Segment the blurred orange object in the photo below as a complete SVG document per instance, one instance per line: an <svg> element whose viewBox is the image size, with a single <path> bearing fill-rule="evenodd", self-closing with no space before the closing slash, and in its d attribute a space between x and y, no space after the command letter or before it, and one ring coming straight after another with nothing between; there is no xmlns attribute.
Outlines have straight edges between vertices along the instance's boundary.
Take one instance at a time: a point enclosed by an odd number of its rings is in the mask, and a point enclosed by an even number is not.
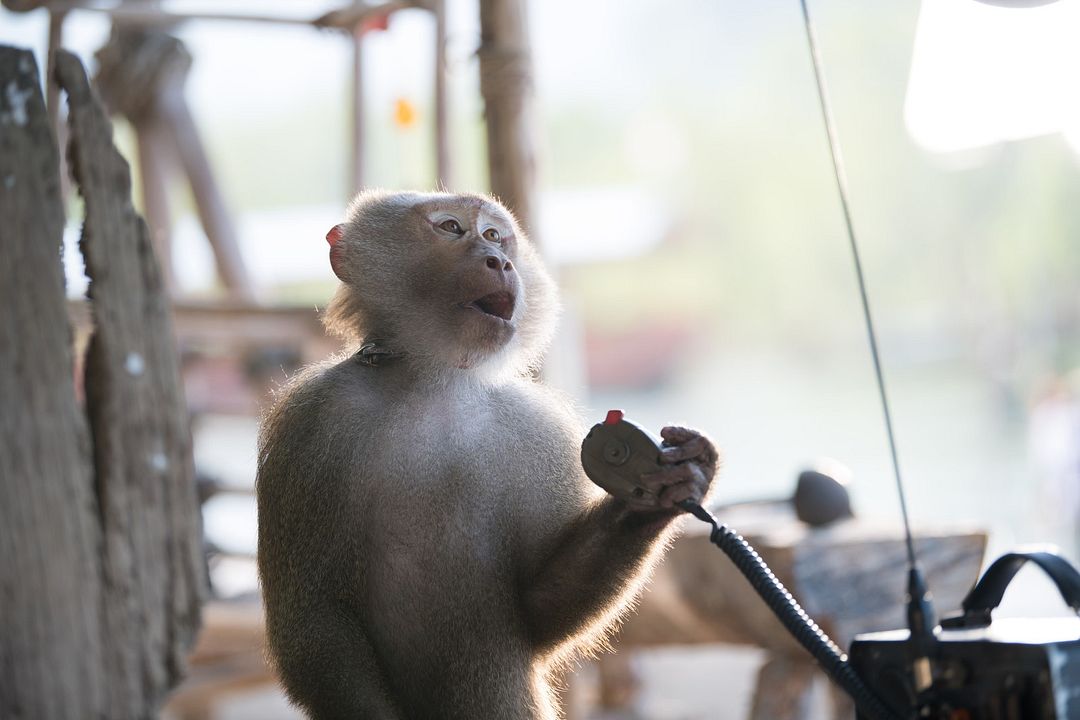
<svg viewBox="0 0 1080 720"><path fill-rule="evenodd" d="M395 101L394 116L394 122L399 128L407 129L416 124L418 114L415 105L407 99L400 98Z"/></svg>

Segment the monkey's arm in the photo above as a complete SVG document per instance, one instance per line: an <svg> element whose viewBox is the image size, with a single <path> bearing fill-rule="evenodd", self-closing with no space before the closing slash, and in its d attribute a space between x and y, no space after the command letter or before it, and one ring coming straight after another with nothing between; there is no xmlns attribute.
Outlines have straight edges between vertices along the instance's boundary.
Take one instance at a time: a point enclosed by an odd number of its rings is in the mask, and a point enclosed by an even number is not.
<svg viewBox="0 0 1080 720"><path fill-rule="evenodd" d="M632 512L623 502L612 497L607 497L586 509L567 526L539 562L522 569L522 605L524 619L531 641L540 653L548 652L573 637L610 624L642 585L652 564L658 559L677 513L670 510L650 513Z"/></svg>
<svg viewBox="0 0 1080 720"><path fill-rule="evenodd" d="M533 641L541 651L550 650L573 636L586 632L598 625L608 625L617 617L644 582L652 565L660 556L674 519L680 514L675 504L683 500L703 502L719 463L718 453L709 439L695 431L678 427L666 427L660 432L666 444L660 455L662 470L641 479L660 497L661 510L636 510L620 500L610 496L587 507L565 527L539 561L524 569L523 605L526 625Z"/></svg>

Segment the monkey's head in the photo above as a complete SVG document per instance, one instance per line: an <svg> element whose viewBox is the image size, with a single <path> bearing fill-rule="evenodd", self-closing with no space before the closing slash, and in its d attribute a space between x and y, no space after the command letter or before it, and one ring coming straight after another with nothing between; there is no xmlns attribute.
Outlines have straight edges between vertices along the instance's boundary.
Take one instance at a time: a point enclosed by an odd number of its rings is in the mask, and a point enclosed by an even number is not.
<svg viewBox="0 0 1080 720"><path fill-rule="evenodd" d="M554 285L511 213L494 199L475 195L371 191L360 194L349 207L346 222L333 228L327 236L333 270L342 283L328 307L325 320L328 329L350 340L377 340L391 350L404 353L413 361L441 367L525 370L538 360L552 334L557 304Z"/></svg>

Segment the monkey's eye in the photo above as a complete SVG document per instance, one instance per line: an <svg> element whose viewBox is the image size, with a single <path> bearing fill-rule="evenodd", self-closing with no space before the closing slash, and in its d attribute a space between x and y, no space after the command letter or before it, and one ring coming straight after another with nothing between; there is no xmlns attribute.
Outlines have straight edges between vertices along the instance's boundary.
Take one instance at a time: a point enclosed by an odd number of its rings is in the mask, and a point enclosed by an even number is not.
<svg viewBox="0 0 1080 720"><path fill-rule="evenodd" d="M440 223L438 227L448 232L458 235L463 234L464 230L458 221L451 218Z"/></svg>
<svg viewBox="0 0 1080 720"><path fill-rule="evenodd" d="M483 237L490 242L494 243L498 243L501 241L501 237L498 231L492 227L488 229L483 232Z"/></svg>

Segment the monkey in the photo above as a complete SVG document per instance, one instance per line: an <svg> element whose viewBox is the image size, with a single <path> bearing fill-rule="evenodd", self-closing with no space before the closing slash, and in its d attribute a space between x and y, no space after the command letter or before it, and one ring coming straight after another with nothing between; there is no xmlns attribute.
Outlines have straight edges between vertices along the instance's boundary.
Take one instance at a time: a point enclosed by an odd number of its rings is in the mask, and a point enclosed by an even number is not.
<svg viewBox="0 0 1080 720"><path fill-rule="evenodd" d="M558 304L554 283L511 213L492 197L469 194L367 191L350 203L345 221L328 232L331 267L340 283L323 316L327 327L359 350L303 369L280 389L260 428L257 477L258 559L269 652L289 699L314 719L493 718L555 720L557 672L603 644L629 607L676 530L679 501L704 499L716 472L719 454L707 436L682 426L665 427L660 470L641 479L659 494L659 506L639 507L610 496L587 480L578 455L584 428L570 402L535 379L534 372L553 331Z"/></svg>

